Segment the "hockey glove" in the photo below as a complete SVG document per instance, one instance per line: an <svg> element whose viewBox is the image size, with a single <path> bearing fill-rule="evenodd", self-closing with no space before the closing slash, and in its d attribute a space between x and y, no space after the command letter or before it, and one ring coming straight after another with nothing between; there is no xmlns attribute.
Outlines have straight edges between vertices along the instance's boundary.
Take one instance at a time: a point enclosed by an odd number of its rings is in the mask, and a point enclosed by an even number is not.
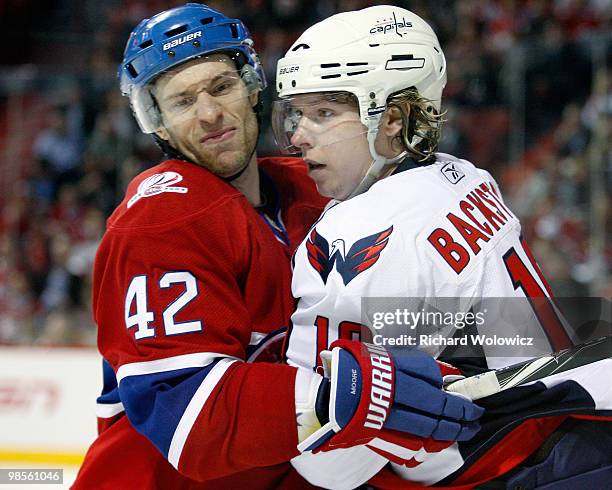
<svg viewBox="0 0 612 490"><path fill-rule="evenodd" d="M401 350L392 355L382 347L354 341L340 340L331 344L331 351L325 351L321 353L325 369L325 377L319 386L316 401L316 413L322 427L299 444L300 450L318 452L367 443L377 438L417 451L426 446L436 452L451 443L436 444L435 441L449 441L468 440L480 429L477 420L484 410L465 398L442 391L442 374L438 363L430 356L415 350Z"/></svg>

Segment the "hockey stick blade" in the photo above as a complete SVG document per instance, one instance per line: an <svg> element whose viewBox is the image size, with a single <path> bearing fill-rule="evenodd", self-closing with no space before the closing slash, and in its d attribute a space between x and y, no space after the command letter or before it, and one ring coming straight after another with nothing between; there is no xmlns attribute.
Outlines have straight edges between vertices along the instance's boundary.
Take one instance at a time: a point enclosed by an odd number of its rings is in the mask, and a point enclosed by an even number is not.
<svg viewBox="0 0 612 490"><path fill-rule="evenodd" d="M545 356L459 380L451 383L444 387L446 391L462 394L474 400L486 397L506 389L525 384L559 373L608 358L612 358L612 336L606 336L554 353Z"/></svg>

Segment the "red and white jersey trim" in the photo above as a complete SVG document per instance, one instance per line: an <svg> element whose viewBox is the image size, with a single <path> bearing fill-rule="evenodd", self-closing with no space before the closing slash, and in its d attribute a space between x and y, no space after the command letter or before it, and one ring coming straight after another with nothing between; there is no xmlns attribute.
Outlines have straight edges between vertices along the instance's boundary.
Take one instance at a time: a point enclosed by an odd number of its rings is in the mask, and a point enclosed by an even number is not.
<svg viewBox="0 0 612 490"><path fill-rule="evenodd" d="M218 358L231 358L227 354L207 352L195 353L148 361L125 364L117 370L117 381L118 385L125 377L134 376L145 375L187 368L199 367L203 367L208 365ZM239 360L236 357L231 359Z"/></svg>

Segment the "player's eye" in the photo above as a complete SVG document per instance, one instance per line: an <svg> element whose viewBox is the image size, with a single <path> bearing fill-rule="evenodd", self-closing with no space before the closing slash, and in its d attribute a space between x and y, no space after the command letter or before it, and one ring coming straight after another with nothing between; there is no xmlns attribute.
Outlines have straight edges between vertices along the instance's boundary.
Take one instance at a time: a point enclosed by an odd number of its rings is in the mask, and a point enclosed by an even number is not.
<svg viewBox="0 0 612 490"><path fill-rule="evenodd" d="M186 109L190 107L194 103L195 99L193 96L183 96L185 97L180 97L173 99L170 105L170 110L174 112L178 112Z"/></svg>
<svg viewBox="0 0 612 490"><path fill-rule="evenodd" d="M337 113L331 109L323 107L318 107L320 108L315 108L312 112L311 119L315 122L319 124L326 123L330 121Z"/></svg>
<svg viewBox="0 0 612 490"><path fill-rule="evenodd" d="M323 109L318 109L317 112L317 116L321 119L328 119L334 116L335 112L329 109Z"/></svg>
<svg viewBox="0 0 612 490"><path fill-rule="evenodd" d="M223 80L216 84L211 88L209 93L214 96L219 96L224 95L230 92L237 82L237 79L229 78Z"/></svg>

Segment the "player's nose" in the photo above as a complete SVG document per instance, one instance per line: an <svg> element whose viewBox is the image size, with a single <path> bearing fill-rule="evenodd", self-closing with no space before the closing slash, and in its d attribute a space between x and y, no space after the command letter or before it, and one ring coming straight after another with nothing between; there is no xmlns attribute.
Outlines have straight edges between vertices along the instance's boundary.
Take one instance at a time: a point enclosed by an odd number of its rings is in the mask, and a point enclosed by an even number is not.
<svg viewBox="0 0 612 490"><path fill-rule="evenodd" d="M301 149L302 152L304 152L308 149L312 148L314 143L313 144L312 135L310 131L304 127L303 121L301 121L298 126L296 130L293 134L290 139L292 145Z"/></svg>
<svg viewBox="0 0 612 490"><path fill-rule="evenodd" d="M196 108L196 116L201 125L206 126L214 126L221 120L223 113L223 107L216 98L205 92L201 92L198 96Z"/></svg>

